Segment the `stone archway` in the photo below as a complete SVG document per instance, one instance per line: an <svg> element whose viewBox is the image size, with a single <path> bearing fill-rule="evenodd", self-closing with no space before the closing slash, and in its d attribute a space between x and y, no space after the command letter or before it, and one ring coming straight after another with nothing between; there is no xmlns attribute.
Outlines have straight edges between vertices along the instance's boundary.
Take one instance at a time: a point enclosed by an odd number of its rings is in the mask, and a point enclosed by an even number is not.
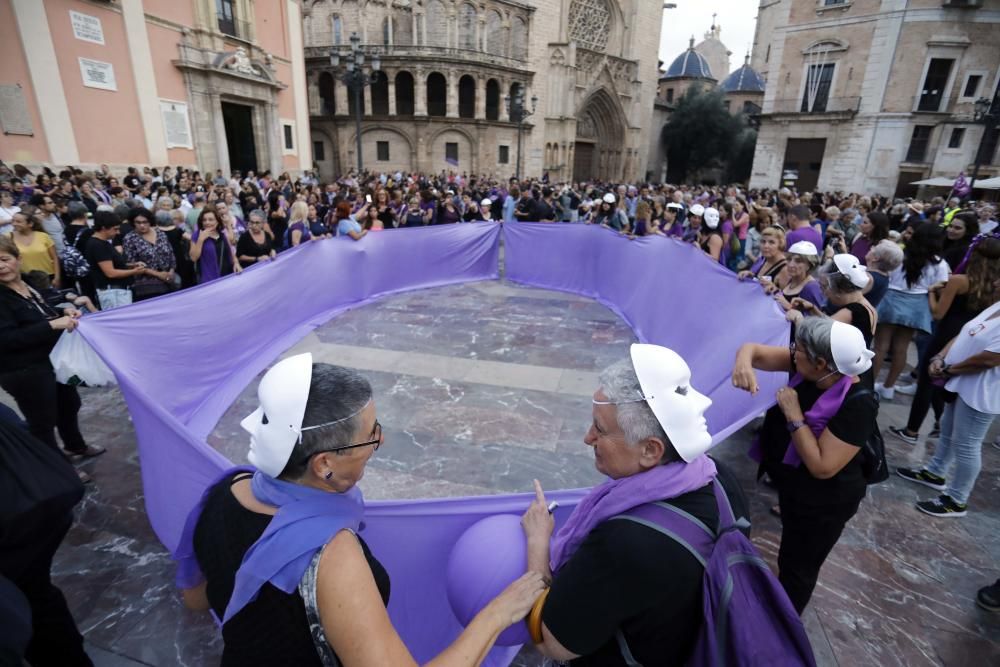
<svg viewBox="0 0 1000 667"><path fill-rule="evenodd" d="M623 112L611 94L605 89L601 88L587 98L577 115L577 124L575 153L573 163L573 181L608 180L617 180L621 178L623 165L623 152L625 147L626 129Z"/></svg>

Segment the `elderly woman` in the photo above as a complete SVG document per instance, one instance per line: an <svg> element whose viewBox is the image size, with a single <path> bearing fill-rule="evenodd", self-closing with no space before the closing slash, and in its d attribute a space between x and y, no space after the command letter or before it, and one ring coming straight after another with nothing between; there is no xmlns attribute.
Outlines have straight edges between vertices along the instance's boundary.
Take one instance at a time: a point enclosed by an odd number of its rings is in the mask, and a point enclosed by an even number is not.
<svg viewBox="0 0 1000 667"><path fill-rule="evenodd" d="M242 268L236 256L235 248L229 242L214 210L206 206L202 210L197 219L197 228L192 235L189 256L197 268L199 285L229 274L242 272Z"/></svg>
<svg viewBox="0 0 1000 667"><path fill-rule="evenodd" d="M996 415L1000 414L1000 301L996 301L964 326L930 361L928 372L931 378L944 383L944 389L952 394L941 420L941 434L932 460L922 469L898 468L897 474L907 480L944 492L937 500L918 502L915 507L925 514L941 517L960 517L966 515L969 498L981 468L982 443ZM949 481L945 476L953 461L955 465L954 477ZM994 297L1000 290L1000 280L993 280Z"/></svg>
<svg viewBox="0 0 1000 667"><path fill-rule="evenodd" d="M199 569L205 582L184 592L189 607L213 610L223 621L223 665L344 665L378 667L416 665L391 623L386 610L390 585L389 575L358 533L365 504L357 484L383 439L370 383L355 371L326 364L313 364L310 353L287 358L271 368L258 385L260 408L242 422L251 435L249 459L258 469L252 474L230 471L206 493L201 508L192 513L193 531L186 530L181 572L196 582ZM542 576L534 572L516 581L484 608L450 646L428 664L452 667L478 665L503 629L524 617L543 588Z"/></svg>
<svg viewBox="0 0 1000 667"><path fill-rule="evenodd" d="M775 299L786 312L796 308L791 302L797 298L803 301L808 301L820 309L826 304L820 287L813 275L819 263L819 255L816 247L811 241L799 241L792 245L786 254L787 262L785 269L786 279L782 285L764 286L774 293Z"/></svg>
<svg viewBox="0 0 1000 667"><path fill-rule="evenodd" d="M738 275L741 280L755 279L763 283L772 283L780 287L786 282L787 278L785 269L787 264L785 253L785 231L779 227L769 226L760 233L759 250L759 255L748 270L741 271Z"/></svg>
<svg viewBox="0 0 1000 667"><path fill-rule="evenodd" d="M82 403L74 386L57 383L49 357L51 351L63 331L73 331L81 314L74 307L59 311L48 305L40 294L23 281L19 247L10 239L0 236L0 386L13 397L25 419L32 435L58 452L59 448L54 433L57 429L68 456L77 460L101 455L105 450L87 445L80 431L77 416ZM80 474L81 480L90 481L85 473Z"/></svg>
<svg viewBox="0 0 1000 667"><path fill-rule="evenodd" d="M852 254L839 254L817 271L817 279L827 303L825 308L819 308L811 302L801 299L794 299L793 304L798 310L789 311L789 320L796 323L802 320L802 311L809 315L829 316L833 319L856 327L862 334L868 347L872 344L877 324L877 311L864 296L863 291L869 284L871 279L868 272ZM869 376L869 386L873 382Z"/></svg>
<svg viewBox="0 0 1000 667"><path fill-rule="evenodd" d="M859 377L871 368L871 355L858 328L830 319L814 317L804 319L796 328L796 340L791 352L787 348L748 343L739 348L732 376L733 386L756 394L759 388L754 370L793 373L791 382L777 392L777 404L767 412L754 453L761 465L759 474L767 473L778 488L783 531L778 556L779 579L797 611L802 614L815 587L822 564L866 494L867 483L863 473L861 449L875 431L878 403L872 391L862 384Z"/></svg>
<svg viewBox="0 0 1000 667"><path fill-rule="evenodd" d="M270 238L267 234L265 228L266 214L261 209L255 209L249 213L249 229L238 241L236 251L238 260L241 265L249 266L256 263L265 262L275 257L276 253Z"/></svg>
<svg viewBox="0 0 1000 667"><path fill-rule="evenodd" d="M630 357L602 371L599 389L593 394L592 422L583 442L593 449L595 469L610 479L589 491L557 534L540 486L536 480L536 498L522 519L528 550L527 567L552 578L551 587L536 604L535 623L529 623L537 649L548 657L578 665L679 665L687 662L703 624L702 604L703 562L650 521L630 520L630 512L649 509L650 503L695 518L711 530L717 531L721 519L712 484L719 480L736 516L746 516L746 503L738 484L725 468L704 454L712 444L703 415L712 401L691 386L691 372L684 360L672 350L658 346L633 344ZM623 659L622 643L634 657L630 663Z"/></svg>
<svg viewBox="0 0 1000 667"><path fill-rule="evenodd" d="M904 256L903 250L896 242L886 239L875 245L869 250L864 262L872 278L870 286L866 291L866 297L871 304L877 308L888 290L889 284L889 275L902 264Z"/></svg>
<svg viewBox="0 0 1000 667"><path fill-rule="evenodd" d="M132 209L128 217L134 229L123 238L123 249L127 261L132 264L143 263L147 272L135 278L132 286L133 300L137 302L167 293L173 289L176 264L175 255L169 239L164 231L152 225L153 215L149 210L142 208Z"/></svg>

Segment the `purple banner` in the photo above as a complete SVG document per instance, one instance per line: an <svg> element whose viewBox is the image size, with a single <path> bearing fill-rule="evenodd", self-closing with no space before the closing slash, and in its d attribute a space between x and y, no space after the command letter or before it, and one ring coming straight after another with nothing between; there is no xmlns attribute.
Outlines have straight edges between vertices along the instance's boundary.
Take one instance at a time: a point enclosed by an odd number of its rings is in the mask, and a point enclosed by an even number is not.
<svg viewBox="0 0 1000 667"><path fill-rule="evenodd" d="M155 533L169 550L175 551L187 516L211 480L231 464L204 441L226 409L251 380L308 332L344 311L402 291L498 278L500 225L479 223L369 233L360 243L344 238L312 242L280 255L276 261L182 292L83 318L79 330L116 374L133 419L137 437L147 512ZM771 403L780 378L761 377L762 392L755 398L731 390L728 375L737 345L747 340L784 345L789 329L774 304L752 284L744 285L693 248L660 238L631 241L601 228L578 225L513 224L505 229L507 277L529 284L591 296L611 307L633 326L640 339L671 346L686 357L694 372L694 384L715 401L708 417L713 433L720 439ZM446 647L461 630L445 595L445 568L453 545L462 532L481 518L502 513L522 514L533 496L526 494L474 498L369 502L363 535L392 576L393 587L389 612L400 635L417 660L424 663ZM550 495L562 503L555 517L561 523L583 493L558 490ZM518 649L496 647L484 665L507 665Z"/></svg>

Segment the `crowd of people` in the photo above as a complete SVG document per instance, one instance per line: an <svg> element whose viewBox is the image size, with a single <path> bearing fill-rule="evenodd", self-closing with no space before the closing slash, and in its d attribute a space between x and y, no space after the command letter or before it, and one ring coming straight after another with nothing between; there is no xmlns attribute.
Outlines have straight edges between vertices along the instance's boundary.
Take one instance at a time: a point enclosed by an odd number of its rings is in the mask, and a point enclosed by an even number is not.
<svg viewBox="0 0 1000 667"><path fill-rule="evenodd" d="M687 244L773 297L791 324L790 348L744 344L734 361L733 386L756 393L756 370L790 375L760 427L755 448L760 478L776 488L783 530L778 559L779 581L799 614L809 601L823 563L886 462L878 459L879 403L913 394L908 424L889 426L888 435L914 445L932 408L934 455L922 468L897 468L899 478L940 491L939 497L915 504L925 516L965 517L990 427L1000 408L1000 233L994 204L937 197L924 201L852 194L650 184L554 183L547 178L512 181L456 174L354 173L322 184L314 175L201 173L183 168L130 168L120 179L106 168L29 174L0 164L0 385L16 400L31 434L50 448L78 461L104 453L85 442L76 420L81 401L75 388L57 383L47 356L57 338L87 312L119 307L232 275L302 244L343 236L360 243L367 235L405 227L486 222L594 225L617 231L623 244L658 235ZM680 571L700 571L670 542L634 526L589 525L574 548L549 562L552 528L541 490L524 520L532 571L494 602L442 656L440 664L476 664L501 629L528 613L543 586L549 599L539 608L536 643L543 654L575 664L628 664L622 641L649 665L690 650L697 627L687 628L679 645L654 617L673 617L699 596L696 589L629 587L649 563L636 560L628 571L602 571L634 545L660 554ZM188 594L191 605L227 614L241 560L283 505L305 499L304 492L273 486L276 479L322 492L348 492L382 439L368 384L350 371L316 364L303 409L309 423L343 426L280 445L286 465L250 477L235 475L213 491L194 547L209 587ZM270 590L242 606L223 628L227 655L244 665L275 654L255 640L258 625L280 608L289 652L325 664L407 664L409 656L384 614L389 577L359 537L340 533L318 551L306 573L311 585L289 593ZM594 399L594 423L585 440L598 454L598 469L615 481L643 475L667 463L690 466L706 448L688 454L677 436L697 437L646 398L635 365L605 373ZM672 502L712 526L720 525L709 485L714 472L675 496L644 499ZM329 621L318 588L344 592L360 577L372 580L342 622ZM316 377L330 375L323 391L343 383L348 397L339 402L317 395ZM977 603L1000 612L1000 581L980 591ZM585 595L578 584L599 571L609 590ZM718 474L737 509L744 503L721 470ZM212 524L243 527L221 539ZM910 384L904 382L912 347L917 351ZM679 378L670 393L696 396ZM680 412L700 419L698 408L687 405Z"/></svg>

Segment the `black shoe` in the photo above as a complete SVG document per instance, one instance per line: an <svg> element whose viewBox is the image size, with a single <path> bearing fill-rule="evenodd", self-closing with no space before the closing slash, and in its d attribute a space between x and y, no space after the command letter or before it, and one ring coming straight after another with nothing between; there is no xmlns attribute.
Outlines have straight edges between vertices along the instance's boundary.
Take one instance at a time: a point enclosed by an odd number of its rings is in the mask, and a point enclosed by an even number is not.
<svg viewBox="0 0 1000 667"><path fill-rule="evenodd" d="M918 470L899 467L896 471L897 475L909 481L927 486L936 490L941 491L946 490L946 482L945 478L937 476L922 469Z"/></svg>
<svg viewBox="0 0 1000 667"><path fill-rule="evenodd" d="M1000 580L998 580L992 585L981 588L977 593L976 600L977 605L988 611L995 612L1000 612Z"/></svg>
<svg viewBox="0 0 1000 667"><path fill-rule="evenodd" d="M932 429L929 435L932 438L936 438L940 437L941 433L940 422L936 420Z"/></svg>
<svg viewBox="0 0 1000 667"><path fill-rule="evenodd" d="M918 510L926 514L939 517L962 517L966 515L967 511L967 504L959 504L953 500L950 496L942 495L937 500L931 501L918 502L916 506Z"/></svg>
<svg viewBox="0 0 1000 667"><path fill-rule="evenodd" d="M889 426L888 430L893 435L907 443L913 445L917 444L919 435L911 435L907 432L905 427Z"/></svg>

